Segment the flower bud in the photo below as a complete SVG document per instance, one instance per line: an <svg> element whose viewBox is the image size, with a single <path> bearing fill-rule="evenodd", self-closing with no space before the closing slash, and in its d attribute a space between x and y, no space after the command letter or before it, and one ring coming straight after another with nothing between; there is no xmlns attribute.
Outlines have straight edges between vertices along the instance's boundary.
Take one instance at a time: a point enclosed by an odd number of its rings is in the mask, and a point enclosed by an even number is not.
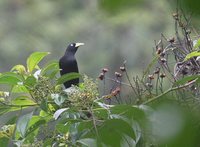
<svg viewBox="0 0 200 147"><path fill-rule="evenodd" d="M163 72L160 76L160 78L165 78L166 76L165 72L164 74Z"/></svg>
<svg viewBox="0 0 200 147"><path fill-rule="evenodd" d="M125 67L123 66L121 66L120 69L122 72L126 71Z"/></svg>
<svg viewBox="0 0 200 147"><path fill-rule="evenodd" d="M162 63L166 63L168 61L164 58L162 58L160 59Z"/></svg>
<svg viewBox="0 0 200 147"><path fill-rule="evenodd" d="M104 79L104 73L100 73L98 77L101 81L102 80Z"/></svg>
<svg viewBox="0 0 200 147"><path fill-rule="evenodd" d="M148 78L151 80L155 79L154 78L154 76L152 75L148 75Z"/></svg>
<svg viewBox="0 0 200 147"><path fill-rule="evenodd" d="M120 88L118 87L114 90L113 90L111 94L113 95L111 96L115 96L119 94L120 92Z"/></svg>
<svg viewBox="0 0 200 147"><path fill-rule="evenodd" d="M175 38L173 37L167 40L171 43L174 43L175 42Z"/></svg>
<svg viewBox="0 0 200 147"><path fill-rule="evenodd" d="M160 70L160 68L158 66L154 72L154 74L159 74Z"/></svg>
<svg viewBox="0 0 200 147"><path fill-rule="evenodd" d="M115 74L117 78L122 77L122 74L118 72L115 72Z"/></svg>
<svg viewBox="0 0 200 147"><path fill-rule="evenodd" d="M152 83L146 83L146 85L147 87L152 88L153 87Z"/></svg>
<svg viewBox="0 0 200 147"><path fill-rule="evenodd" d="M102 71L104 73L108 72L108 69L107 68L103 68Z"/></svg>

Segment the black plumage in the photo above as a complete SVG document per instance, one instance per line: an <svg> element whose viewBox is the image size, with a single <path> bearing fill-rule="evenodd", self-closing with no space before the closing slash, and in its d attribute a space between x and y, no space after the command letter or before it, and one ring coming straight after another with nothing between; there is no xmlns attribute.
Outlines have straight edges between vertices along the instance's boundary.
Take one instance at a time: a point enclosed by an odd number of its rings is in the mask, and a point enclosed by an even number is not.
<svg viewBox="0 0 200 147"><path fill-rule="evenodd" d="M75 54L79 46L84 45L84 43L72 43L70 44L69 44L63 57L60 58L59 62L60 72L61 76L65 74L72 73L72 72L79 73L78 66L75 56ZM68 88L72 86L73 85L78 85L79 81L79 78L78 78L76 79L75 79L68 81L64 83L65 88Z"/></svg>

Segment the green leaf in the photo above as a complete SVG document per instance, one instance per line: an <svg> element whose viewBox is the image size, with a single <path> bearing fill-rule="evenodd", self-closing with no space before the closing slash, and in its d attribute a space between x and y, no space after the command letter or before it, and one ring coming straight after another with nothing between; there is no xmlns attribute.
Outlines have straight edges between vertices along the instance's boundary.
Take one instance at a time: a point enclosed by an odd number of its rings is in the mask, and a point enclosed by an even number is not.
<svg viewBox="0 0 200 147"><path fill-rule="evenodd" d="M47 122L43 119L40 118L42 117L34 116L33 116L29 123L30 125L27 130L26 132L26 136L32 134L36 131L38 131L39 127Z"/></svg>
<svg viewBox="0 0 200 147"><path fill-rule="evenodd" d="M55 76L59 71L60 70L59 67L58 61L53 61L49 63L42 69L41 74L44 76L51 77L49 78L54 78Z"/></svg>
<svg viewBox="0 0 200 147"><path fill-rule="evenodd" d="M121 116L121 118L126 118L130 120L139 121L145 119L145 115L144 111L137 107L136 107L129 105L116 105L112 107L111 106L110 112L111 110L111 115L116 114Z"/></svg>
<svg viewBox="0 0 200 147"><path fill-rule="evenodd" d="M12 101L12 104L21 106L26 105L35 105L37 104L33 101L27 96L20 96L16 98Z"/></svg>
<svg viewBox="0 0 200 147"><path fill-rule="evenodd" d="M54 140L54 138L48 138L43 141L43 146L41 147L51 147L53 143L52 143Z"/></svg>
<svg viewBox="0 0 200 147"><path fill-rule="evenodd" d="M6 121L6 125L12 124L16 124L16 122L18 118L17 116L13 116L9 117L8 121ZM14 127L14 129L15 129L15 128Z"/></svg>
<svg viewBox="0 0 200 147"><path fill-rule="evenodd" d="M198 75L191 75L193 76L188 76L181 79L177 81L173 84L173 86L184 85L193 80L198 79L197 81L199 81L200 76Z"/></svg>
<svg viewBox="0 0 200 147"><path fill-rule="evenodd" d="M120 146L125 147L129 147L131 144L131 147L136 147L136 143L134 139L127 135L124 135L120 144Z"/></svg>
<svg viewBox="0 0 200 147"><path fill-rule="evenodd" d="M17 127L16 125L17 129L18 133L19 132L21 137L24 138L28 127L29 121L31 120L33 113L32 111L31 113L29 113L20 117L17 123Z"/></svg>
<svg viewBox="0 0 200 147"><path fill-rule="evenodd" d="M84 138L93 138L94 136L94 124L92 120L82 121L81 119L78 123L74 122L71 122L70 127L70 133L76 132L77 130L77 136L76 134L77 138L79 135L79 138L77 139ZM65 120L65 123L63 124L66 124L66 122L70 122ZM72 125L75 124L77 125Z"/></svg>
<svg viewBox="0 0 200 147"><path fill-rule="evenodd" d="M16 111L22 109L21 107L13 107L4 105L0 105L0 115L2 115L9 112Z"/></svg>
<svg viewBox="0 0 200 147"><path fill-rule="evenodd" d="M61 124L63 123L57 123L56 126L56 131L58 131L60 133L65 134L69 132L70 124L70 123Z"/></svg>
<svg viewBox="0 0 200 147"><path fill-rule="evenodd" d="M10 139L6 137L1 137L1 133L0 136L0 141L1 147L8 147L9 141Z"/></svg>
<svg viewBox="0 0 200 147"><path fill-rule="evenodd" d="M46 112L48 112L48 107L49 109L48 105L47 100L42 100L41 105L40 103L40 108Z"/></svg>
<svg viewBox="0 0 200 147"><path fill-rule="evenodd" d="M12 93L28 93L29 92L25 86L23 85L14 85L12 88Z"/></svg>
<svg viewBox="0 0 200 147"><path fill-rule="evenodd" d="M104 119L108 119L109 117L109 111L105 109L100 109L96 108L98 109L94 110L94 113L97 118Z"/></svg>
<svg viewBox="0 0 200 147"><path fill-rule="evenodd" d="M195 57L200 56L200 52L199 51L196 51L192 52L186 55L185 59L183 60L186 61L192 58L193 57Z"/></svg>
<svg viewBox="0 0 200 147"><path fill-rule="evenodd" d="M57 85L62 84L68 81L79 78L81 75L78 73L67 73L69 74L62 75L57 81Z"/></svg>
<svg viewBox="0 0 200 147"><path fill-rule="evenodd" d="M22 82L23 80L22 76L19 75L15 73L9 72L5 72L7 73L2 73L0 76L0 84L2 84L15 85L19 82Z"/></svg>
<svg viewBox="0 0 200 147"><path fill-rule="evenodd" d="M28 57L27 62L27 68L30 73L32 73L32 71L36 68L38 64L46 55L51 54L48 52L35 52L33 53Z"/></svg>
<svg viewBox="0 0 200 147"><path fill-rule="evenodd" d="M26 72L26 68L22 65L16 65L10 70L12 71L16 71L21 74L24 74Z"/></svg>
<svg viewBox="0 0 200 147"><path fill-rule="evenodd" d="M31 88L35 85L36 81L37 82L35 77L34 76L31 76L27 77L24 83L25 86Z"/></svg>
<svg viewBox="0 0 200 147"><path fill-rule="evenodd" d="M134 140L136 139L134 131L132 127L127 122L122 120L123 119L112 119L104 122L98 130L98 132L100 139L101 142L108 146L119 146L122 140L123 142L124 135L128 136Z"/></svg>

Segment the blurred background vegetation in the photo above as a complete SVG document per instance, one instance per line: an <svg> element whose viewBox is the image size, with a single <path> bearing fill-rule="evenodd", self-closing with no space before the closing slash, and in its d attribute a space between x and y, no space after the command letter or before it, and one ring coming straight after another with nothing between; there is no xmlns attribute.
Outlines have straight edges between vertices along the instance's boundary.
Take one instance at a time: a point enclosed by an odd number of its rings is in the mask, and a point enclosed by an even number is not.
<svg viewBox="0 0 200 147"><path fill-rule="evenodd" d="M0 72L7 71L14 65L17 63L24 64L25 60L30 53L36 51L48 51L52 53L51 58L57 60L61 57L64 52L67 45L72 42L84 42L85 46L81 48L77 54L77 56L79 63L80 71L93 77L97 77L99 69L106 66L115 71L125 59L129 69L135 73L143 71L142 70L151 59L152 49L154 45L154 41L159 39L161 33L165 33L167 37L171 37L174 33L174 23L171 15L174 11L176 7L176 2L164 0L159 1L151 0L123 0L125 1L117 0L78 0L45 1L35 0L33 1L13 0L11 1L0 1L0 8ZM191 6L191 1L183 1L184 6Z"/></svg>
<svg viewBox="0 0 200 147"><path fill-rule="evenodd" d="M171 14L175 11L176 5L176 1L163 0L159 1L151 0L107 0L77 0L44 1L36 0L32 1L20 0L13 0L11 1L0 1L0 72L9 71L14 64L25 64L25 60L30 53L36 51L48 51L52 53L49 60L53 59L58 60L63 54L67 45L72 42L84 42L85 46L78 51L77 56L81 73L85 73L93 77L97 77L99 70L103 67L111 68L113 72L126 60L130 73L136 74L144 69L152 57L152 49L154 45L154 40L159 40L161 33L165 33L167 37L171 37L174 33L174 23ZM191 11L191 7L196 7L198 2L197 0L189 1L180 1L183 7L188 6L187 10ZM193 9L197 15L200 9Z"/></svg>
<svg viewBox="0 0 200 147"><path fill-rule="evenodd" d="M146 66L152 57L151 56L153 51L154 41L159 39L162 32L169 36L173 34L173 19L170 14L174 11L170 6L170 3L165 0L159 1L151 0L131 1L127 0L123 1L117 0L104 1L92 0L43 1L37 0L32 1L16 0L10 1L0 1L0 68L0 72L8 71L16 64L25 64L25 60L31 52L38 51L48 51L52 53L48 60L52 59L57 60L62 56L68 44L72 42L84 42L85 46L80 48L77 54L77 56L81 73L85 73L94 78L97 77L101 68L107 67L114 71L126 60L130 72L135 74L142 71Z"/></svg>

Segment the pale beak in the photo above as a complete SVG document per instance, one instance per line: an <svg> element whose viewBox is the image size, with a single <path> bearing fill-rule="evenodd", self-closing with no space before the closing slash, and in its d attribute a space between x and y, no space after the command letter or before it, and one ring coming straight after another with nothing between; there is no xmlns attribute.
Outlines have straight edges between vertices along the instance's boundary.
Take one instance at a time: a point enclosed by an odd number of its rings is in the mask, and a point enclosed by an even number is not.
<svg viewBox="0 0 200 147"><path fill-rule="evenodd" d="M78 47L84 45L84 43L75 43L75 47Z"/></svg>

